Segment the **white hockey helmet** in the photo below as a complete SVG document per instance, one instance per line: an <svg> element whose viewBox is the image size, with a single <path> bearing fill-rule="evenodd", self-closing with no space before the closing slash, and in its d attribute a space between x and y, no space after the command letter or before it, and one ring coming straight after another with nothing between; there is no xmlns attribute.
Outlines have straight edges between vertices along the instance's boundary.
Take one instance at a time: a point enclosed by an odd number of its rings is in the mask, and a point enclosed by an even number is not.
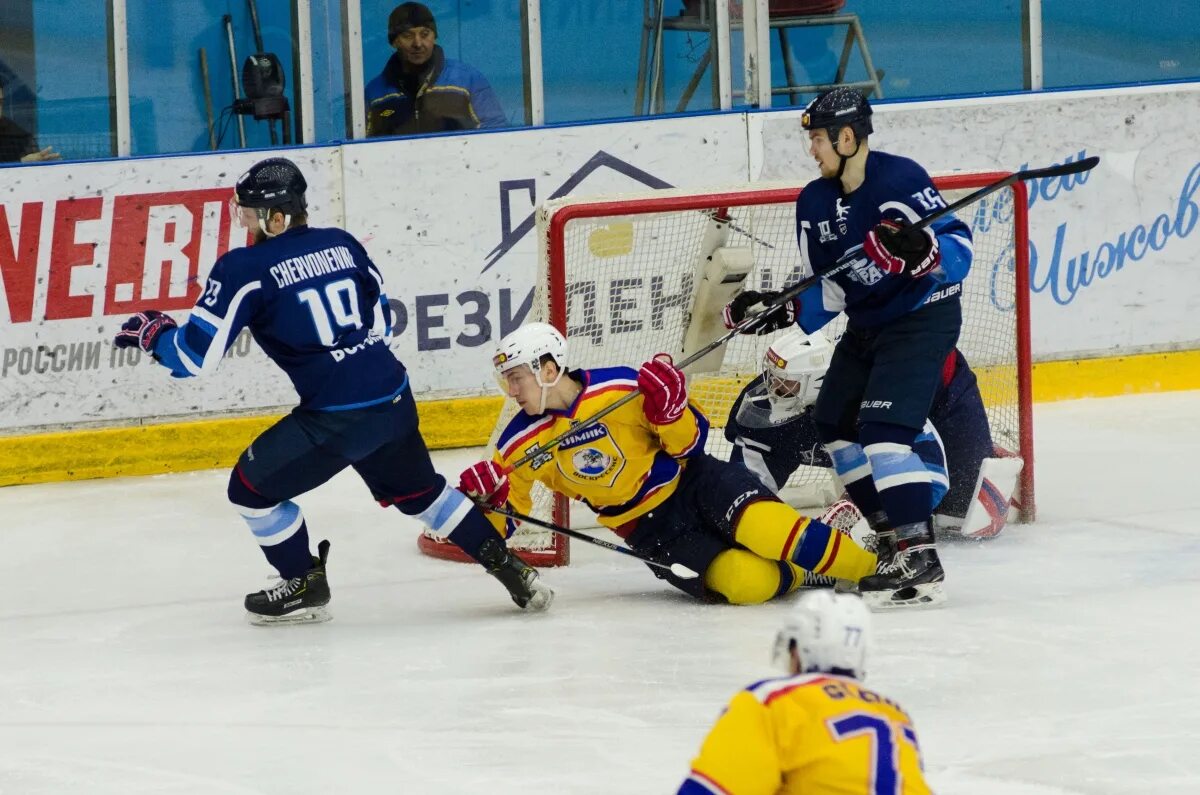
<svg viewBox="0 0 1200 795"><path fill-rule="evenodd" d="M775 412L782 413L797 412L815 401L831 358L833 347L820 331L808 335L798 328L779 336L768 348L763 359L764 386Z"/></svg>
<svg viewBox="0 0 1200 795"><path fill-rule="evenodd" d="M773 664L789 673L807 673L819 672L849 675L860 679L865 678L865 667L867 648L870 638L870 614L861 597L847 593L838 593L828 588L805 593L797 602L777 634L773 654ZM796 649L799 659L800 671L792 672L790 651Z"/></svg>
<svg viewBox="0 0 1200 795"><path fill-rule="evenodd" d="M520 327L500 340L493 361L496 376L503 389L505 373L521 366L528 367L533 373L538 384L544 388L553 387L563 376L567 367L567 347L565 338L557 329L547 323L531 322ZM558 374L552 382L543 382L541 376L541 362L546 355L550 357L558 367Z"/></svg>

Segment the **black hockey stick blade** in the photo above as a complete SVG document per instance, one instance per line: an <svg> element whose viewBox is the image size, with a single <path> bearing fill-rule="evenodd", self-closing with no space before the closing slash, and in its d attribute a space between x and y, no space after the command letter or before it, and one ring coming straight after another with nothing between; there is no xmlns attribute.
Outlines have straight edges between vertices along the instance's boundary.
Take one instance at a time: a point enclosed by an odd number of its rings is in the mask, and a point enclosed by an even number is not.
<svg viewBox="0 0 1200 795"><path fill-rule="evenodd" d="M1062 176L1089 171L1099 163L1100 158L1095 155L1080 160L1042 168L1017 171L1000 180L982 188L940 210L923 218L909 228L914 231L926 228L935 221L981 199L994 192L1007 187L1017 182L1050 177Z"/></svg>
<svg viewBox="0 0 1200 795"><path fill-rule="evenodd" d="M525 515L504 507L497 507L481 502L476 502L481 509L511 518L521 522L536 526L637 559L650 566L670 571L674 575L682 579L695 579L700 575L691 569L678 563L664 564L646 557L631 549L594 537L590 535Z"/></svg>

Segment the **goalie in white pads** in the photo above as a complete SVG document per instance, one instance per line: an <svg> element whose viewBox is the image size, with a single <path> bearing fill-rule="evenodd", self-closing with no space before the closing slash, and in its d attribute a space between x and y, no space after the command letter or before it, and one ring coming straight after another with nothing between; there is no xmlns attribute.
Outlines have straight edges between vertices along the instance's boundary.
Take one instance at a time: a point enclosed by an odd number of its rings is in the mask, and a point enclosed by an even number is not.
<svg viewBox="0 0 1200 795"><path fill-rule="evenodd" d="M1022 466L1021 458L997 455L976 377L957 348L947 357L929 415L931 427L926 427L924 443L914 446L934 481L935 521L937 528L973 538L989 538L999 534L1007 520L1009 504ZM777 337L763 356L763 374L748 384L733 404L723 433L734 446L730 460L746 465L771 489L777 493L800 466L832 467L832 461L820 442L812 409L832 352L832 346L819 331L809 335L796 328Z"/></svg>
<svg viewBox="0 0 1200 795"><path fill-rule="evenodd" d="M501 433L493 459L479 462L462 473L459 489L482 502L528 515L531 505L530 490L535 480L572 499L585 501L597 514L600 522L623 538L632 549L663 564L681 564L702 575L687 581L656 567L653 573L697 598L743 604L767 601L804 584L806 572L854 582L876 570L876 556L825 523L803 516L782 502L748 470L704 454L709 423L698 407L688 401L684 374L659 357L636 369L621 367L568 371L566 341L556 329L544 323L530 323L502 339L493 361L502 389L522 408ZM589 426L571 430L637 389L642 393ZM516 469L513 463L568 431L561 443ZM492 515L498 528L505 527L505 516Z"/></svg>

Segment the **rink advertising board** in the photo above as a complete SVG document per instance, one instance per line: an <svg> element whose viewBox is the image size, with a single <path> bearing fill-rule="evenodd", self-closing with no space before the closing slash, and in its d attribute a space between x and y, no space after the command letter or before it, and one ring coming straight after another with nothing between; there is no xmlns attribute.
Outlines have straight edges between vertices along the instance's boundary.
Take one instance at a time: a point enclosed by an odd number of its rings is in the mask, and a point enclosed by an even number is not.
<svg viewBox="0 0 1200 795"><path fill-rule="evenodd" d="M125 422L227 412L269 411L295 403L290 384L243 333L214 377L178 380L134 351L114 349L109 342L127 315L148 308L173 311L181 321L196 299L207 272L221 252L246 243L244 232L232 224L227 203L238 175L259 158L282 153L298 161L309 183L310 220L314 225L345 224L364 243L382 271L397 321L393 346L409 368L416 393L494 394L487 342L520 324L529 308L537 266L532 213L537 202L552 195L623 192L703 181L740 182L746 173L743 116L706 118L702 131L689 119L368 143L339 147L5 169L0 217L0 389L6 397L0 410L0 432L87 422Z"/></svg>
<svg viewBox="0 0 1200 795"><path fill-rule="evenodd" d="M1200 257L1200 154L1193 131L1200 125L1200 86L1174 86L1150 89L1060 93L994 99L879 106L872 147L914 158L932 172L1020 170L1099 156L1100 165L1089 173L1029 182L1032 339L1035 359L1073 359L1177 348L1200 348L1200 271L1194 264ZM796 113L754 116L749 123L761 126L762 151L755 156L756 179L804 179L812 176L813 166ZM995 263L977 262L974 267L995 267Z"/></svg>
<svg viewBox="0 0 1200 795"><path fill-rule="evenodd" d="M398 324L393 348L409 367L418 398L493 394L487 343L518 326L529 310L537 260L533 209L548 198L633 193L666 187L703 188L760 180L805 182L816 174L795 112L729 114L293 149L287 152L306 171L313 224L344 224L363 242L383 272ZM246 337L241 337L215 377L178 381L134 352L114 350L109 341L126 315L150 307L185 313L217 255L246 241L229 216L227 202L235 178L252 162L273 153L262 151L0 169L0 435L87 423L109 425L276 411L295 402L290 385ZM1097 153L1102 165L1089 174L1030 185L1035 358L1069 358L1200 347L1200 273L1192 264L1200 255L1196 194L1200 191L1200 156L1189 143L1200 120L1200 89L1179 86L1135 92L1109 91L879 107L875 146L914 157L934 172L1030 168Z"/></svg>
<svg viewBox="0 0 1200 795"><path fill-rule="evenodd" d="M0 430L84 422L119 421L288 404L294 400L290 385L245 336L237 341L218 378L177 380L134 350L119 350L110 341L127 315L149 308L171 311L181 320L197 299L206 274L221 252L246 244L246 232L231 220L229 201L236 178L264 152L5 169L0 174L4 189L0 208L0 391L4 396ZM310 148L289 152L306 173L313 215L341 219L340 149Z"/></svg>

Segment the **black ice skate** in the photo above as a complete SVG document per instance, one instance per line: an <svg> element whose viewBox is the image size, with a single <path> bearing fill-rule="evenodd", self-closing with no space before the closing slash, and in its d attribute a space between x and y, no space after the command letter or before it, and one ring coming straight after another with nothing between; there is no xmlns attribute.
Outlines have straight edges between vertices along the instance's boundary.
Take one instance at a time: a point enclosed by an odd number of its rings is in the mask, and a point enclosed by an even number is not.
<svg viewBox="0 0 1200 795"><path fill-rule="evenodd" d="M305 623L318 623L330 620L332 616L326 607L330 600L330 591L326 577L326 565L330 543L322 540L318 545L319 558L312 558L313 566L305 575L281 581L274 587L247 595L245 599L245 605L251 624L262 625Z"/></svg>
<svg viewBox="0 0 1200 795"><path fill-rule="evenodd" d="M550 587L540 582L538 572L510 551L504 542L499 537L488 539L480 548L479 559L489 573L502 583L508 591L515 604L522 609L534 611L543 611L549 607L554 597L554 592Z"/></svg>
<svg viewBox="0 0 1200 795"><path fill-rule="evenodd" d="M901 607L928 607L942 604L946 599L942 586L945 576L934 543L932 527L927 522L899 527L894 531L879 534L878 543L879 564L876 573L860 580L858 587L866 603L873 609L887 609Z"/></svg>

